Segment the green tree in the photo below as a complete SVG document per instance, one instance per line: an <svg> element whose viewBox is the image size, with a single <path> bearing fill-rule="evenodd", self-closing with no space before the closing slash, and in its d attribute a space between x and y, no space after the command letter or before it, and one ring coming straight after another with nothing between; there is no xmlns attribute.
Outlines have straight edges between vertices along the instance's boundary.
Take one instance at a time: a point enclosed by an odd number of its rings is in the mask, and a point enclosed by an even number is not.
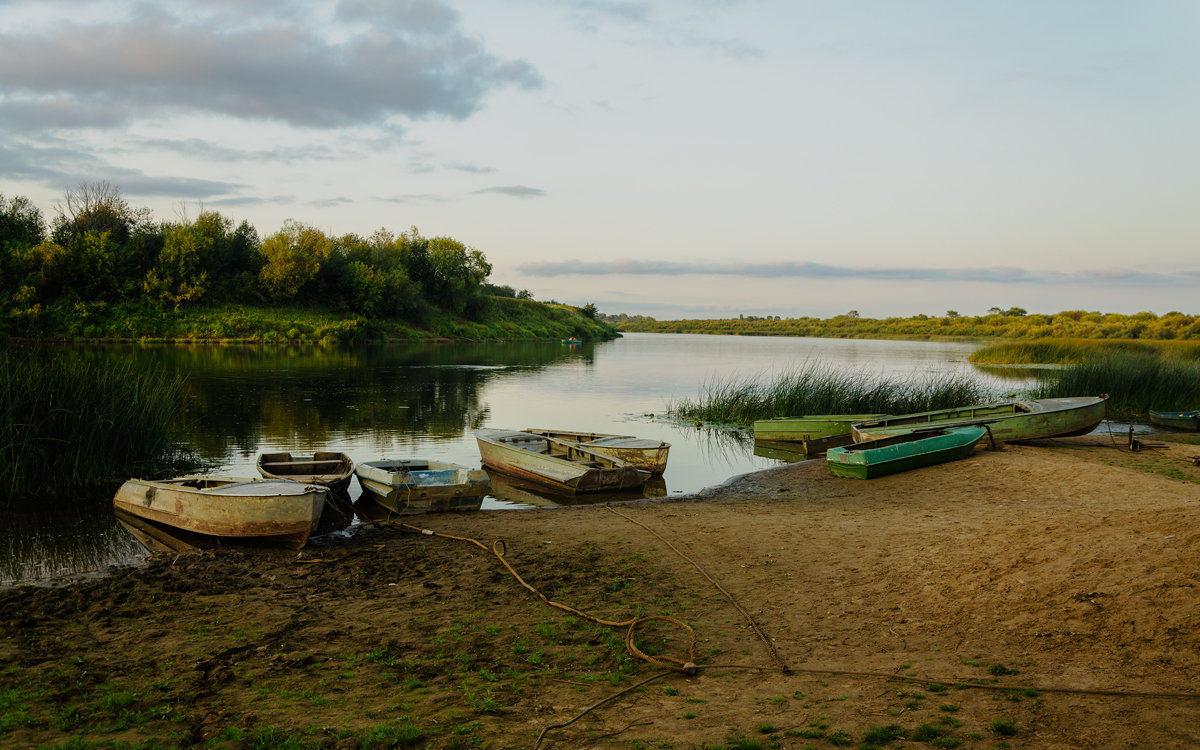
<svg viewBox="0 0 1200 750"><path fill-rule="evenodd" d="M42 242L45 232L45 223L40 211L25 196L15 196L10 200L0 193L0 249L10 246L19 247L30 247Z"/></svg>
<svg viewBox="0 0 1200 750"><path fill-rule="evenodd" d="M596 318L598 310L596 305L589 302L580 309L580 313L585 317L591 319Z"/></svg>
<svg viewBox="0 0 1200 750"><path fill-rule="evenodd" d="M58 211L52 232L52 240L67 247L72 239L90 231L99 233L108 232L113 243L122 246L139 226L150 223L150 211L146 208L135 209L121 196L118 188L105 181L82 184L65 192L63 203L56 207Z"/></svg>
<svg viewBox="0 0 1200 750"><path fill-rule="evenodd" d="M148 271L143 282L143 291L148 299L158 304L169 305L176 309L186 302L195 302L203 296L208 287L208 272L203 269L203 258L209 254L214 243L213 239L204 233L203 228L193 224L173 226L166 233L163 245L153 268Z"/></svg>
<svg viewBox="0 0 1200 750"><path fill-rule="evenodd" d="M269 295L276 300L286 300L294 298L305 285L315 277L323 262L328 259L332 250L332 243L320 230L289 219L279 232L269 237L263 242L261 251L265 262L260 272L260 278Z"/></svg>

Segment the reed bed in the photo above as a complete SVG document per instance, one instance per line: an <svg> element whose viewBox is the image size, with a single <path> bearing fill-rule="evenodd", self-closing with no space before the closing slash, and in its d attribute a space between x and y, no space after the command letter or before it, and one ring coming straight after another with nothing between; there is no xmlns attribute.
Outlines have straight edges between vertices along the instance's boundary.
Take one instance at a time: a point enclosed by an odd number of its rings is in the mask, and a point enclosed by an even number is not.
<svg viewBox="0 0 1200 750"><path fill-rule="evenodd" d="M13 352L0 352L0 498L57 493L115 483L132 476L150 476L172 469L189 468L197 463L194 456L180 447L174 439L183 382L161 370L149 371L136 370L128 363L95 363L74 358L61 351Z"/></svg>
<svg viewBox="0 0 1200 750"><path fill-rule="evenodd" d="M984 403L997 398L982 383L966 375L938 373L903 380L891 379L864 371L839 369L817 362L809 363L800 369L769 377L738 377L726 380L713 380L702 384L700 397L693 399L684 398L668 403L668 413L676 417L716 423L748 425L756 420L790 415L878 413L901 414Z"/></svg>
<svg viewBox="0 0 1200 750"><path fill-rule="evenodd" d="M1155 353L1115 353L1093 354L1080 363L1069 367L1039 373L1036 395L1041 398L1109 394L1106 410L1109 417L1128 420L1144 420L1150 411L1182 411L1200 408L1200 361L1178 357L1162 357Z"/></svg>
<svg viewBox="0 0 1200 750"><path fill-rule="evenodd" d="M1121 339L1117 340L1077 339L1041 339L1032 341L1015 341L987 346L977 350L969 357L973 364L995 364L1014 365L1047 364L1053 365L1076 364L1097 356L1157 356L1167 360L1190 361L1195 362L1200 361L1200 342L1175 340L1141 340Z"/></svg>

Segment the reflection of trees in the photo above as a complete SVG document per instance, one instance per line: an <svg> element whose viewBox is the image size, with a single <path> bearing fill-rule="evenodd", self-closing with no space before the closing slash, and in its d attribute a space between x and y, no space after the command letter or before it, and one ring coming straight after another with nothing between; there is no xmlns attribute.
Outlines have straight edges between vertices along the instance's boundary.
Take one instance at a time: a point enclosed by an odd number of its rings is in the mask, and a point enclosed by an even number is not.
<svg viewBox="0 0 1200 750"><path fill-rule="evenodd" d="M162 367L186 375L186 402L180 412L195 448L204 456L221 459L235 450L252 454L264 440L300 447L326 445L340 435L370 433L417 434L456 439L485 423L489 410L478 399L483 384L501 372L514 369L540 369L558 362L591 356L590 346L582 352L567 350L557 343L491 344L420 344L377 345L350 350L305 346L198 345L194 346L111 346L68 349L72 356L131 358L138 367Z"/></svg>

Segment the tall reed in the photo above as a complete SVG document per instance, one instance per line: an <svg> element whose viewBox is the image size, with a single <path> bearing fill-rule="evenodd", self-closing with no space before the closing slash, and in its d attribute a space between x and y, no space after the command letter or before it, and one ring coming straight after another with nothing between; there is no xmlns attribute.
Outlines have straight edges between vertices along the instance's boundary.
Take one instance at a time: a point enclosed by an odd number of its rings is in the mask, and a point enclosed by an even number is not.
<svg viewBox="0 0 1200 750"><path fill-rule="evenodd" d="M1082 362L1065 368L1039 372L1036 393L1041 398L1109 394L1106 410L1110 417L1133 420L1147 417L1149 411L1180 411L1200 408L1200 361L1178 358L1164 358L1154 354L1105 353L1091 355Z"/></svg>
<svg viewBox="0 0 1200 750"><path fill-rule="evenodd" d="M747 425L759 419L792 415L880 413L901 414L982 403L996 398L981 383L966 375L937 373L902 380L890 379L863 371L838 369L818 361L810 361L801 368L771 377L739 377L702 383L700 396L695 399L683 398L668 404L668 412L674 416L712 422Z"/></svg>
<svg viewBox="0 0 1200 750"><path fill-rule="evenodd" d="M69 352L44 350L33 352L0 351L0 497L48 494L112 483L131 476L147 476L194 463L194 458L174 441L181 397L181 380L161 370L137 371L128 363L93 363L70 356Z"/></svg>

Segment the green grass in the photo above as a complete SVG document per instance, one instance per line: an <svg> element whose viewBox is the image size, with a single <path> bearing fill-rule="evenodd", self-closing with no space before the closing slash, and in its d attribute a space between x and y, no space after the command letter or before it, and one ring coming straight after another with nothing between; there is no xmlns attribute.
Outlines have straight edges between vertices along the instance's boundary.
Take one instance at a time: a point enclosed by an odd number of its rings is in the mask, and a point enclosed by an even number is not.
<svg viewBox="0 0 1200 750"><path fill-rule="evenodd" d="M1108 394L1106 410L1109 417L1120 419L1147 420L1149 411L1179 411L1200 408L1200 361L1161 357L1151 354L1110 354L1093 355L1079 364L1040 373L1036 396L1040 398Z"/></svg>
<svg viewBox="0 0 1200 750"><path fill-rule="evenodd" d="M117 483L131 476L150 476L196 465L196 460L179 447L177 436L182 380L161 370L137 370L129 363L102 363L89 360L79 350L49 349L0 351L0 498L44 494Z"/></svg>
<svg viewBox="0 0 1200 750"><path fill-rule="evenodd" d="M1164 359L1195 362L1200 361L1200 343L1193 341L1165 340L1052 339L1043 339L1032 341L1016 341L987 346L974 351L969 360L976 364L1021 365L1065 365L1081 363L1092 357L1113 355L1134 356L1148 355Z"/></svg>
<svg viewBox="0 0 1200 750"><path fill-rule="evenodd" d="M788 415L874 413L901 414L970 405L991 400L995 397L981 384L970 376L955 374L936 374L904 380L893 380L859 370L843 370L818 361L812 361L798 369L767 378L734 378L702 384L702 394L696 399L680 399L668 404L668 413L675 417L713 423L748 425L755 420Z"/></svg>

